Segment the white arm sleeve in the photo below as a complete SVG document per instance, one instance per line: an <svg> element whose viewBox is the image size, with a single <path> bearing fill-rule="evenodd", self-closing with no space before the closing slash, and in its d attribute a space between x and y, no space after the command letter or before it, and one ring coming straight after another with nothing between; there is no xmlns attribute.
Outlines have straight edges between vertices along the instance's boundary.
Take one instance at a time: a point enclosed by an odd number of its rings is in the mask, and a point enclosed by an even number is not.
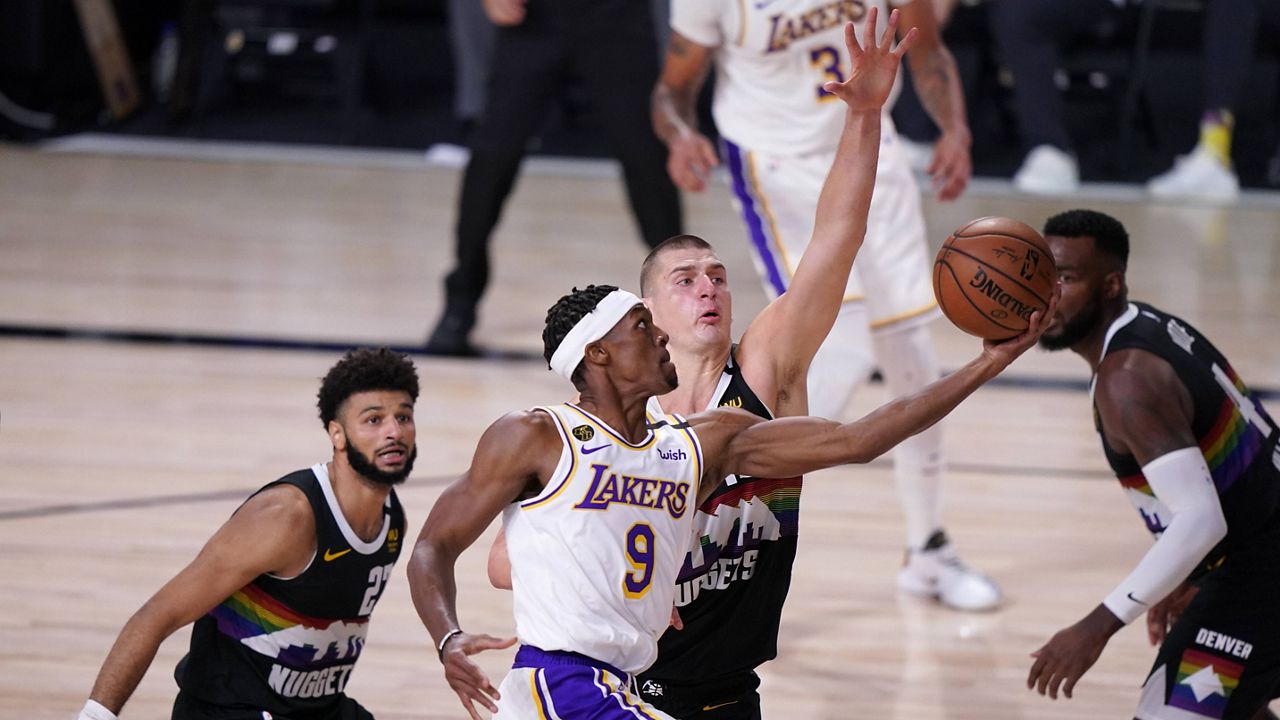
<svg viewBox="0 0 1280 720"><path fill-rule="evenodd" d="M1227 525L1212 477L1199 447L1188 447L1165 454L1143 466L1142 471L1153 492L1170 510L1172 517L1160 537L1127 578L1102 602L1126 625L1165 597L1187 578L1198 562L1226 535Z"/></svg>
<svg viewBox="0 0 1280 720"><path fill-rule="evenodd" d="M117 715L113 713L104 706L90 698L77 716L77 720L118 720Z"/></svg>

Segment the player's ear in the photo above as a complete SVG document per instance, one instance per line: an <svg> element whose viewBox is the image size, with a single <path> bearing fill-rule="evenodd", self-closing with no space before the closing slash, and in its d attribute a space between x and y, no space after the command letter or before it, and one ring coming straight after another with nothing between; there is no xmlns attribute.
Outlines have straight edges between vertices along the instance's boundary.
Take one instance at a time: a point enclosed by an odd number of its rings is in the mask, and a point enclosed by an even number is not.
<svg viewBox="0 0 1280 720"><path fill-rule="evenodd" d="M594 363L604 365L609 363L609 354L607 350L600 341L596 341L587 345L584 351L584 359L589 360Z"/></svg>
<svg viewBox="0 0 1280 720"><path fill-rule="evenodd" d="M345 436L345 428L336 419L329 421L327 430L330 436L332 445L336 451L342 451L346 449L347 440Z"/></svg>
<svg viewBox="0 0 1280 720"><path fill-rule="evenodd" d="M1103 295L1105 300L1115 300L1124 297L1125 293L1125 277L1123 272L1119 271L1113 271L1105 275L1103 279Z"/></svg>

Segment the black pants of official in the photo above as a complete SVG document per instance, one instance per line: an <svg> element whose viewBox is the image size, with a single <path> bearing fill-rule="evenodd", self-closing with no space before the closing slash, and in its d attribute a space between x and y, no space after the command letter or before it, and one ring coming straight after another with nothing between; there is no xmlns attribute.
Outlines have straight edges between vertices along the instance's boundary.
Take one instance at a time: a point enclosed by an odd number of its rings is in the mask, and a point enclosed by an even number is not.
<svg viewBox="0 0 1280 720"><path fill-rule="evenodd" d="M645 242L651 247L681 231L682 217L678 193L666 171L666 148L655 136L650 124L649 98L658 74L658 56L649 0L544 0L528 3L526 20L519 26L500 28L486 95L486 109L470 141L470 160L463 177L456 229L456 266L446 279L447 312L471 313L485 290L489 275L489 240L511 191L530 138L537 131L560 90L572 79L580 82L623 169L629 203Z"/></svg>

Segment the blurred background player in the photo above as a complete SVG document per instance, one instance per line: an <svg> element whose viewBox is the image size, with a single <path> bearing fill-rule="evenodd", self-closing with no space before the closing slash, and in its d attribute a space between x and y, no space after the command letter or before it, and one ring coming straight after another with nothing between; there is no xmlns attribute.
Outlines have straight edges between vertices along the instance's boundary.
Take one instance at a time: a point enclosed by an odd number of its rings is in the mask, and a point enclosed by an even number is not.
<svg viewBox="0 0 1280 720"><path fill-rule="evenodd" d="M710 168L719 163L714 147L698 130L694 102L713 60L717 69L713 109L737 201L767 293L775 297L786 291L810 237L820 191L835 152L845 109L823 86L824 81L844 79L851 65L839 31L846 19L862 24L868 6L883 7L883 3L807 1L739 3L733 0L673 0L672 33L663 71L653 94L653 125L671 153L667 169L682 190L701 191ZM894 397L915 392L940 374L926 324L938 315L929 280L929 263L920 197L903 148L887 115L883 120L879 164L865 238L834 327L813 362L808 379L811 414L837 418L877 362ZM941 526L942 429L935 427L894 449L894 471L906 524L907 554L897 585L906 592L933 597L956 609L985 610L998 606L1002 595L993 581L962 563ZM916 91L941 131L929 169L939 199L950 200L961 194L971 176L970 135L954 61L940 39L935 12L929 0L915 0L902 5L902 28L918 27L919 39L907 56Z"/></svg>
<svg viewBox="0 0 1280 720"><path fill-rule="evenodd" d="M373 716L343 692L364 645L371 613L385 588L401 548L406 519L393 487L407 479L416 456L414 408L419 389L417 373L408 357L385 349L350 351L326 373L318 395L319 417L333 445L333 458L270 483L249 498L209 540L196 558L153 596L124 626L101 668L79 720L113 720L137 687L162 641L183 625L194 622L190 650L174 672L180 689L171 716L176 720L283 717L365 720Z"/></svg>
<svg viewBox="0 0 1280 720"><path fill-rule="evenodd" d="M1177 159L1173 168L1149 181L1146 188L1152 196L1159 198L1184 198L1230 201L1239 197L1239 181L1232 164L1231 145L1235 122L1235 110L1240 106L1260 27L1266 27L1272 33L1280 33L1280 4L1272 0L1209 0L1206 7L1202 50L1203 68L1203 101L1198 142L1190 153Z"/></svg>
<svg viewBox="0 0 1280 720"><path fill-rule="evenodd" d="M1070 698L1077 680L1094 664L1113 633L1145 613L1150 641L1161 646L1134 715L1140 719L1275 717L1263 714L1270 699L1280 694L1280 489L1280 430L1219 350L1187 322L1146 304L1128 301L1125 276L1129 246L1127 232L1115 218L1090 210L1073 210L1049 218L1044 229L1061 277L1061 301L1040 343L1049 350L1070 349L1082 357L1093 371L1092 395L1095 421L1107 461L1156 541L1129 576L1084 619L1058 633L1035 654L1027 685L1056 698L1059 688Z"/></svg>

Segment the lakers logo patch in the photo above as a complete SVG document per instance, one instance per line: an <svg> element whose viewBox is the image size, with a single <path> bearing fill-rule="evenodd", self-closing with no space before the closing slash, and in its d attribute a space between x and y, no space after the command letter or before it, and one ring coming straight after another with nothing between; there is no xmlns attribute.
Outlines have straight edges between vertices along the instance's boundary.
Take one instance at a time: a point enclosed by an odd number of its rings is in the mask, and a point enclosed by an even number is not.
<svg viewBox="0 0 1280 720"><path fill-rule="evenodd" d="M583 424L575 427L571 430L571 434L577 439L584 442L590 440L594 437L595 433L594 429L590 425Z"/></svg>

